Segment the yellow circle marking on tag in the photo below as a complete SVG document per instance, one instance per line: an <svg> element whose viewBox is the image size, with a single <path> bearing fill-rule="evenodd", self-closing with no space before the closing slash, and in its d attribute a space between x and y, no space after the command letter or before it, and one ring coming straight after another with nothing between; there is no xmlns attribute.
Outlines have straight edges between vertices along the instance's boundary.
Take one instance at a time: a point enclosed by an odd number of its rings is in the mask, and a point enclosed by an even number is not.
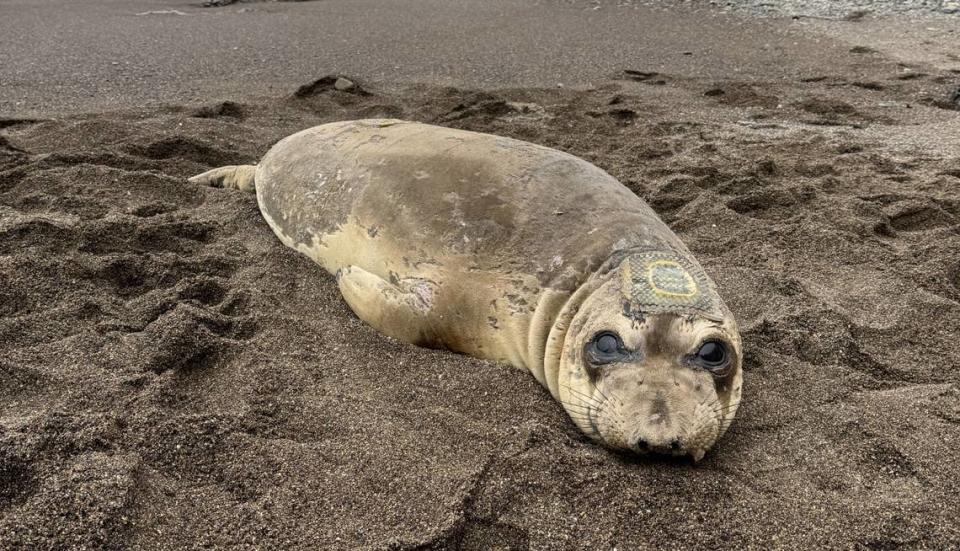
<svg viewBox="0 0 960 551"><path fill-rule="evenodd" d="M695 296L699 291L695 280L679 263L669 260L657 260L647 264L647 280L652 291L658 295L667 297L688 298Z"/></svg>

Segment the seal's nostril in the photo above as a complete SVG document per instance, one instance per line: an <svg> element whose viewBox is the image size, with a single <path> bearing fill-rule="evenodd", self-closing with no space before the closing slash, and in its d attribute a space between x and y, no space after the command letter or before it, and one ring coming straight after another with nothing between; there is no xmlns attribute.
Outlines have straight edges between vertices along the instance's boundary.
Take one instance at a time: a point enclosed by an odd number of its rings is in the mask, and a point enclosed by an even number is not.
<svg viewBox="0 0 960 551"><path fill-rule="evenodd" d="M639 439L636 444L637 448L642 451L646 451L649 447L647 442L643 439Z"/></svg>
<svg viewBox="0 0 960 551"><path fill-rule="evenodd" d="M670 442L670 446L671 450L676 451L680 450L681 446L679 440L675 439Z"/></svg>

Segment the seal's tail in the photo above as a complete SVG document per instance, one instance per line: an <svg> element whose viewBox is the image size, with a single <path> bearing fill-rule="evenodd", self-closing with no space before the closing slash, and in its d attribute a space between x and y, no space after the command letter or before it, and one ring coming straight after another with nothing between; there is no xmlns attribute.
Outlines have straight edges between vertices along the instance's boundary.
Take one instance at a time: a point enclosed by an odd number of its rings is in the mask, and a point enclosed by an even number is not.
<svg viewBox="0 0 960 551"><path fill-rule="evenodd" d="M220 188L230 188L253 193L255 192L255 179L256 165L238 165L236 166L227 166L216 168L195 176L189 178L189 182Z"/></svg>

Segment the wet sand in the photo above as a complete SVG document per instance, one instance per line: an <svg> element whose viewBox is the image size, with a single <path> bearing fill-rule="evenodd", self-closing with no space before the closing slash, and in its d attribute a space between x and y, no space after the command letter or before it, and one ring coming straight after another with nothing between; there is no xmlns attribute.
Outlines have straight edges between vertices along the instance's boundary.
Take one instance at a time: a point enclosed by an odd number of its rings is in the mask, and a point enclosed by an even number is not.
<svg viewBox="0 0 960 551"><path fill-rule="evenodd" d="M0 548L498 549L765 548L943 549L960 546L960 340L960 113L943 100L957 74L866 51L827 68L769 80L699 77L631 65L586 89L523 88L480 90L357 79L370 95L337 91L323 84L299 98L292 87L270 98L212 97L208 100L51 118L40 116L0 118ZM746 352L744 401L732 430L701 463L638 459L610 452L585 439L531 375L506 366L394 342L358 321L342 301L332 276L276 240L247 193L191 186L185 178L219 164L255 162L277 139L314 124L363 117L396 117L506 135L562 149L596 163L649 202L680 235L714 279L742 326ZM511 102L537 104L520 111Z"/></svg>

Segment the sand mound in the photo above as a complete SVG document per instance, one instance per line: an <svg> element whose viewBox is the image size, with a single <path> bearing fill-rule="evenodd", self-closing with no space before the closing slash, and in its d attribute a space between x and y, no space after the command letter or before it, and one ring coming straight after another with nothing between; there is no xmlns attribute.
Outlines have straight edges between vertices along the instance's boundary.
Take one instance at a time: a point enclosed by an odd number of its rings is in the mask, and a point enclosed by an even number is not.
<svg viewBox="0 0 960 551"><path fill-rule="evenodd" d="M285 98L259 102L212 101L207 105L75 117L61 120L3 121L0 160L0 541L9 548L175 548L184 547L436 549L778 546L886 549L960 546L960 371L960 158L886 138L955 112L925 106L882 108L872 94L907 94L912 83L879 83L869 88L825 78L778 84L697 82L637 71L594 90L512 90L495 93L423 86L338 89L324 78ZM698 465L620 457L585 440L532 377L512 368L393 342L360 323L344 305L330 276L277 241L245 193L190 186L185 177L221 164L255 162L275 141L299 129L330 121L365 117L401 117L507 135L567 150L600 165L650 202L685 240L715 279L743 327L747 353L745 395L739 419L719 447Z"/></svg>

